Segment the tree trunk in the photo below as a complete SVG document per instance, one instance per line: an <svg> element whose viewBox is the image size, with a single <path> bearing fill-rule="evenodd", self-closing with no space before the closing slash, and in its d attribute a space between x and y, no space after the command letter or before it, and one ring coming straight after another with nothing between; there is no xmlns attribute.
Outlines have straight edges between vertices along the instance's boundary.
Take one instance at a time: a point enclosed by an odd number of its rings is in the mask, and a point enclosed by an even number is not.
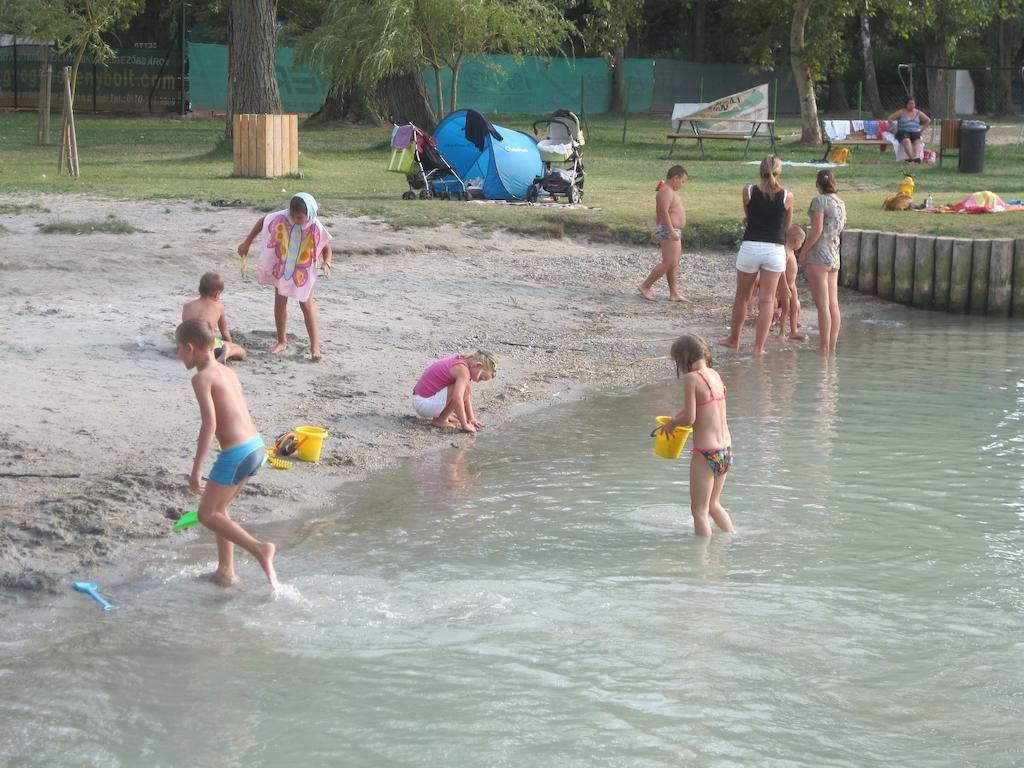
<svg viewBox="0 0 1024 768"><path fill-rule="evenodd" d="M927 68L925 72L928 98L927 113L932 117L947 118L947 111L948 77L950 70ZM933 66L949 66L949 58L945 32L940 24L931 24L924 28L921 35L925 64ZM951 103L949 112L954 111Z"/></svg>
<svg viewBox="0 0 1024 768"><path fill-rule="evenodd" d="M332 85L329 89L324 102L316 113L309 116L305 122L307 124L319 124L335 122L342 120L349 114L353 95L350 91L345 91Z"/></svg>
<svg viewBox="0 0 1024 768"><path fill-rule="evenodd" d="M813 0L796 0L790 30L790 54L791 66L798 92L801 112L801 144L821 144L821 135L811 69L805 45L805 28Z"/></svg>
<svg viewBox="0 0 1024 768"><path fill-rule="evenodd" d="M383 79L367 96L368 106L376 118L400 125L412 123L429 132L433 132L437 122L421 75L417 70L408 74Z"/></svg>
<svg viewBox="0 0 1024 768"><path fill-rule="evenodd" d="M1013 63L1019 38L1015 38L1012 34L1012 23L1001 18L994 21L996 38L997 58L997 66L1002 67L1010 67ZM997 115L1012 115L1016 113L1016 108L1013 100L1012 77L1014 73L1008 69L1001 69L996 72L995 85L995 110Z"/></svg>
<svg viewBox="0 0 1024 768"><path fill-rule="evenodd" d="M441 81L441 70L439 66L433 66L436 94L436 108L435 113L438 120L442 119L445 115L444 106L444 99Z"/></svg>
<svg viewBox="0 0 1024 768"><path fill-rule="evenodd" d="M860 17L861 52L862 52L864 75L864 90L870 111L875 119L880 120L884 119L887 114L882 103L878 87L871 36L869 16L863 12Z"/></svg>
<svg viewBox="0 0 1024 768"><path fill-rule="evenodd" d="M625 65L625 54L624 47L620 47L615 50L615 60L612 72L612 83L611 106L610 111L615 114L623 114L626 109L626 88Z"/></svg>
<svg viewBox="0 0 1024 768"><path fill-rule="evenodd" d="M226 117L226 140L230 146L232 138L232 122L234 114L279 114L281 110L280 93L275 69L277 44L277 0L229 0L227 31L228 43L228 95Z"/></svg>
<svg viewBox="0 0 1024 768"><path fill-rule="evenodd" d="M462 57L460 54L455 60L454 64L449 67L451 74L451 81L449 107L451 112L455 112L458 108L457 106L458 90L458 80Z"/></svg>
<svg viewBox="0 0 1024 768"><path fill-rule="evenodd" d="M692 23L691 56L692 61L700 63L705 61L707 4L707 0L695 0L692 7Z"/></svg>
<svg viewBox="0 0 1024 768"><path fill-rule="evenodd" d="M829 72L829 110L838 113L846 113L851 109L844 79L842 74L837 72Z"/></svg>

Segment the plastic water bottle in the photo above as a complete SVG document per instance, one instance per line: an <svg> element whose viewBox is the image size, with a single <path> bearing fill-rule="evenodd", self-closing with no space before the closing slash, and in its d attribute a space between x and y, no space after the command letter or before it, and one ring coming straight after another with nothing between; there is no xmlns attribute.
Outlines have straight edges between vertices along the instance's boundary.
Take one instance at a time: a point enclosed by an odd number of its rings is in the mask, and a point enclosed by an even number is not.
<svg viewBox="0 0 1024 768"><path fill-rule="evenodd" d="M934 208L934 200L933 195L929 194L926 199L925 204L925 209L930 210Z"/></svg>

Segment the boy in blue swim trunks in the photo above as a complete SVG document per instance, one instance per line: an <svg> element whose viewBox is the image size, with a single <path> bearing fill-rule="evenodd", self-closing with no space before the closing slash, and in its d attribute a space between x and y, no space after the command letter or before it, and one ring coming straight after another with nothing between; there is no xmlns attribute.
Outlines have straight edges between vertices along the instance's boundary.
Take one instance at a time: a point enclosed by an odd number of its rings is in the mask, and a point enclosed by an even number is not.
<svg viewBox="0 0 1024 768"><path fill-rule="evenodd" d="M273 588L278 584L273 562L276 550L274 543L258 541L229 517L228 506L245 484L260 468L266 460L266 451L248 410L246 398L239 380L232 370L217 363L213 355L214 341L213 330L206 320L197 318L181 322L175 334L179 357L187 369L196 369L192 384L199 406L202 420L189 486L191 491L201 496L198 512L199 521L217 535L218 567L212 578L226 587L238 581L234 569L234 544L239 545L258 560ZM216 435L222 449L211 471L206 486L201 485L202 467Z"/></svg>

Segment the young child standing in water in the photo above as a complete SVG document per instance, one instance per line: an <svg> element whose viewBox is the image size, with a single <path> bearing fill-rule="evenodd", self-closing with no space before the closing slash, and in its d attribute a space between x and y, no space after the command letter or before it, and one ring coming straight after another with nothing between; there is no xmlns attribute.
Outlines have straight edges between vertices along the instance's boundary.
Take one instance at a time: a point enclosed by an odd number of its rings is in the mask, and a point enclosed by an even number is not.
<svg viewBox="0 0 1024 768"><path fill-rule="evenodd" d="M201 497L198 512L199 521L217 535L218 567L212 577L226 587L236 582L233 558L235 543L258 559L273 589L278 586L273 560L276 550L274 543L258 541L228 516L228 506L249 479L261 468L267 457L263 442L250 416L242 387L235 373L229 368L216 362L213 352L214 332L206 319L184 320L177 328L175 335L179 357L188 370L197 369L192 382L202 419L193 466L189 480L189 489ZM203 466L215 435L222 449L204 487L201 482Z"/></svg>
<svg viewBox="0 0 1024 768"><path fill-rule="evenodd" d="M803 245L805 238L805 234L802 228L797 225L792 225L786 232L786 271L779 283L777 294L777 302L781 311L779 318L779 339L784 338L786 334L786 325L788 320L790 327L789 338L800 342L809 338L799 331L800 306L796 283L798 264L796 253Z"/></svg>
<svg viewBox="0 0 1024 768"><path fill-rule="evenodd" d="M322 359L318 315L312 294L318 259L322 265L324 277L330 277L332 253L330 245L332 237L317 218L318 207L314 198L306 193L298 193L291 200L288 208L260 218L237 250L240 257L245 258L253 241L263 232L263 247L256 269L258 283L274 286L276 290L274 310L277 340L270 350L274 354L287 349L287 306L289 297L299 301L310 341L311 358L315 363Z"/></svg>
<svg viewBox="0 0 1024 768"><path fill-rule="evenodd" d="M670 435L677 426L692 426L693 449L690 470L690 495L695 534L702 537L711 535L710 517L722 531L735 532L729 513L722 505L720 499L726 476L733 463L732 443L726 415L726 388L720 376L712 367L712 357L709 347L701 337L693 334L686 334L677 339L671 347L670 355L676 366L676 374L683 377L684 399L682 409L660 428Z"/></svg>

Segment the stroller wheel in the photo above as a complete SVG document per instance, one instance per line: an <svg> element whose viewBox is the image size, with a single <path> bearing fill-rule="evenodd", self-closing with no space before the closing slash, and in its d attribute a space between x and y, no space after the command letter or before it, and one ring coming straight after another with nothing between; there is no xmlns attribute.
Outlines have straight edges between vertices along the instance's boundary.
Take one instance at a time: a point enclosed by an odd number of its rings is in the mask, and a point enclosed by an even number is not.
<svg viewBox="0 0 1024 768"><path fill-rule="evenodd" d="M410 190L403 193L402 198L404 200L413 200L416 198L416 194Z"/></svg>
<svg viewBox="0 0 1024 768"><path fill-rule="evenodd" d="M534 203L538 202L539 195L539 191L537 185L531 185L528 189L526 198L529 202Z"/></svg>
<svg viewBox="0 0 1024 768"><path fill-rule="evenodd" d="M431 199L432 197L431 193L425 189L419 193L420 200L424 200Z"/></svg>
<svg viewBox="0 0 1024 768"><path fill-rule="evenodd" d="M463 202L469 200L469 195L467 191L463 190L458 193L458 200Z"/></svg>
<svg viewBox="0 0 1024 768"><path fill-rule="evenodd" d="M569 188L568 199L571 204L578 204L582 199L582 191L574 185Z"/></svg>

